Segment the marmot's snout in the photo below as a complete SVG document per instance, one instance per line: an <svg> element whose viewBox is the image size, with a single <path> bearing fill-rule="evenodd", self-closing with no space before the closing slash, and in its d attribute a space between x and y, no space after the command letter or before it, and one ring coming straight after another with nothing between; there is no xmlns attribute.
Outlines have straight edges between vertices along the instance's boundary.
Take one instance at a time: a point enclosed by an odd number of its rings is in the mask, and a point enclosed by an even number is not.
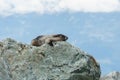
<svg viewBox="0 0 120 80"><path fill-rule="evenodd" d="M65 42L68 38L67 35L66 37L65 35Z"/></svg>
<svg viewBox="0 0 120 80"><path fill-rule="evenodd" d="M63 36L60 38L64 41L65 41L69 38L67 36Z"/></svg>

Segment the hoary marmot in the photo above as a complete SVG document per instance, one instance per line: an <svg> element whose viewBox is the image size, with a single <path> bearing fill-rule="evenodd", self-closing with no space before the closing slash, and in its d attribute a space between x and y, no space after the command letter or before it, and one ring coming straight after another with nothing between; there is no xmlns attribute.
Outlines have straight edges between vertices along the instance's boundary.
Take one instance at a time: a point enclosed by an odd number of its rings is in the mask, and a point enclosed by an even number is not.
<svg viewBox="0 0 120 80"><path fill-rule="evenodd" d="M34 46L40 46L46 43L50 45L51 46L53 46L53 42L61 41L65 41L69 38L68 37L62 34L57 34L53 35L41 35L32 40L31 44Z"/></svg>

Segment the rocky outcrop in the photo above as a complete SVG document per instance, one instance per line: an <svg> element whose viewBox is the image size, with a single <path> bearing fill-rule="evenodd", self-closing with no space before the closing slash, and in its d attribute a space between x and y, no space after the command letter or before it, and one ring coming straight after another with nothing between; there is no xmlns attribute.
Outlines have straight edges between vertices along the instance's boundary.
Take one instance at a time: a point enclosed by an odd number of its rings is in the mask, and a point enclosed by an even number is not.
<svg viewBox="0 0 120 80"><path fill-rule="evenodd" d="M120 80L120 72L113 71L115 72L112 72L102 77L100 80Z"/></svg>
<svg viewBox="0 0 120 80"><path fill-rule="evenodd" d="M101 73L99 64L97 63L93 57L81 50L80 49L73 46L67 42L56 42L52 45L55 45L52 47L47 44L45 44L40 47L35 47L30 45L24 44L17 42L16 41L9 38L0 42L0 80L99 80L100 76Z"/></svg>

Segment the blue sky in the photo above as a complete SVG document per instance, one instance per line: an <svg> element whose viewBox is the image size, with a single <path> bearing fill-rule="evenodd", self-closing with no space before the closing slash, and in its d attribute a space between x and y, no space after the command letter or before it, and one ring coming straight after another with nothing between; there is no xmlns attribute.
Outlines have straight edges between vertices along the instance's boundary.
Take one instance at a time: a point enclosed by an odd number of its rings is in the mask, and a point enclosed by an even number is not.
<svg viewBox="0 0 120 80"><path fill-rule="evenodd" d="M68 0L29 0L31 1L23 0L14 0L8 1L10 0L0 0L0 40L2 40L9 37L21 42L25 43L30 44L31 40L37 36L39 35L46 34L52 34L61 33L66 35L69 37L68 42L76 46L94 56L96 60L100 63L102 72L103 75L112 71L120 71L120 62L119 64L120 58L119 59L120 53L120 42L120 36L119 38L120 32L120 0Z"/></svg>

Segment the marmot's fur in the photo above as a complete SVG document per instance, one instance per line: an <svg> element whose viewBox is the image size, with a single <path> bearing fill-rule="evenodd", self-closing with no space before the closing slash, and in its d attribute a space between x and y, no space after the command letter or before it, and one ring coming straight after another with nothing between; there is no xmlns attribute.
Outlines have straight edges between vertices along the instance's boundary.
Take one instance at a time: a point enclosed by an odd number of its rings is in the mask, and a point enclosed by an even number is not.
<svg viewBox="0 0 120 80"><path fill-rule="evenodd" d="M60 41L65 41L69 38L68 37L62 34L57 34L53 35L41 35L32 40L31 44L34 46L40 46L46 43L50 45L51 46L53 46L53 42Z"/></svg>

